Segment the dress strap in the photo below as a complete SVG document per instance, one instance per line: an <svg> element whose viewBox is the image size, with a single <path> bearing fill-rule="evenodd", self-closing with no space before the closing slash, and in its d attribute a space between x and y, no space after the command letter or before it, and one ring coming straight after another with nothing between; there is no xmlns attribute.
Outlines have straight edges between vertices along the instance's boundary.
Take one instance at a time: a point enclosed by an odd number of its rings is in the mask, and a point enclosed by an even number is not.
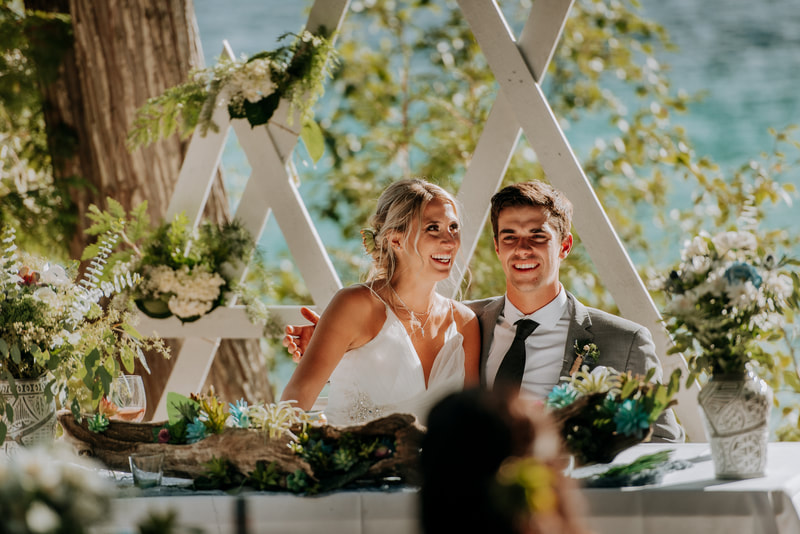
<svg viewBox="0 0 800 534"><path fill-rule="evenodd" d="M382 299L380 295L373 289L372 284L372 283L366 284L368 283L361 283L357 285L360 285L366 288L381 302L389 309L391 309L388 303Z"/></svg>

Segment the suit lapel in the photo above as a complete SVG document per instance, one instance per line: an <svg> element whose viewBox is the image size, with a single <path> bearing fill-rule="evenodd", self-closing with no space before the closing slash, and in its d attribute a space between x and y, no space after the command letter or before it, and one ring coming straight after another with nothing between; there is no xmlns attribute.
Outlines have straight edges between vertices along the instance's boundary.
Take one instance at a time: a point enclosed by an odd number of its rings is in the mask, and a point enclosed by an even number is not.
<svg viewBox="0 0 800 534"><path fill-rule="evenodd" d="M591 330L592 323L587 308L576 299L571 293L567 292L567 301L570 318L570 324L568 330L564 356L560 376L568 376L570 370L576 358L574 347L576 341L585 342L593 342L594 336Z"/></svg>
<svg viewBox="0 0 800 534"><path fill-rule="evenodd" d="M495 327L500 314L504 308L505 298L502 296L491 300L479 310L475 310L480 324L482 342L479 367L481 386L485 388L486 384L485 367L492 344Z"/></svg>

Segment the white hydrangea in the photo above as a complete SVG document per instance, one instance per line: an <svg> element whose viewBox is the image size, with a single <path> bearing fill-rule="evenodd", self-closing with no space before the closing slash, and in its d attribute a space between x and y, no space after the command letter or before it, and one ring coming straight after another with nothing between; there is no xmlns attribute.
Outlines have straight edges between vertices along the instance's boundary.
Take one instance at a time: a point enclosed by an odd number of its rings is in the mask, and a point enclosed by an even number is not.
<svg viewBox="0 0 800 534"><path fill-rule="evenodd" d="M720 257L724 256L730 251L738 249L741 250L755 250L757 247L757 239L752 233L739 231L729 231L719 233L711 239Z"/></svg>
<svg viewBox="0 0 800 534"><path fill-rule="evenodd" d="M741 309L748 309L755 306L761 306L763 303L761 297L763 296L751 281L747 281L743 283L728 284L725 290L725 294L730 300L732 306Z"/></svg>
<svg viewBox="0 0 800 534"><path fill-rule="evenodd" d="M765 292L772 294L777 301L782 302L791 296L793 289L793 283L791 277L787 275L771 272L767 272L764 277L762 284Z"/></svg>
<svg viewBox="0 0 800 534"><path fill-rule="evenodd" d="M144 291L154 298L159 298L163 295L170 295L167 304L170 311L175 315L182 318L192 317L204 314L211 310L215 302L219 299L221 288L226 283L224 278L216 272L210 272L201 266L190 269L187 265L175 270L167 266L160 265L150 269L145 277L142 287Z"/></svg>
<svg viewBox="0 0 800 534"><path fill-rule="evenodd" d="M697 235L692 240L685 243L682 255L685 261L698 256L707 256L710 252L707 240L701 236Z"/></svg>
<svg viewBox="0 0 800 534"><path fill-rule="evenodd" d="M677 295L667 302L665 308L665 312L669 315L676 315L680 316L690 314L694 309L697 298L692 291L686 293Z"/></svg>
<svg viewBox="0 0 800 534"><path fill-rule="evenodd" d="M49 285L61 287L68 287L72 285L72 281L68 276L66 271L62 266L55 264L47 263L40 273L40 282Z"/></svg>
<svg viewBox="0 0 800 534"><path fill-rule="evenodd" d="M204 301L192 299L183 299L173 296L168 300L168 309L175 315L182 318L186 318L204 315L206 313L211 310L213 303L212 301Z"/></svg>
<svg viewBox="0 0 800 534"><path fill-rule="evenodd" d="M243 98L252 103L254 103L271 94L275 88L271 78L271 61L267 58L259 58L243 64L241 68L234 71L229 80L227 86L234 100L238 98Z"/></svg>

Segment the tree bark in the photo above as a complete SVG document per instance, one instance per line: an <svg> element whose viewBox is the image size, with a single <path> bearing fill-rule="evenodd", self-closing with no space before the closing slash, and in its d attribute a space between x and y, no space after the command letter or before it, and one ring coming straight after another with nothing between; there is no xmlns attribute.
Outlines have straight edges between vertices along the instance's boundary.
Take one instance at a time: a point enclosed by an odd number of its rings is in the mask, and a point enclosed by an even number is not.
<svg viewBox="0 0 800 534"><path fill-rule="evenodd" d="M159 222L166 212L188 145L176 135L132 152L127 151L125 141L137 109L148 99L185 80L191 68L202 65L202 53L191 0L26 0L26 8L71 14L73 23L74 47L66 53L59 80L43 88L45 116L56 179L65 180L81 177L89 187L72 187L70 195L77 213L79 228L70 244L71 257L79 257L88 240L83 231L87 225L86 212L92 203L104 210L109 196L129 210L146 201L151 219ZM242 397L251 401L271 401L273 397L264 360L257 340L222 340L206 384L213 384L224 400L233 401ZM204 212L206 218L216 223L229 219L228 200L218 172ZM159 398L174 362L152 357L147 360L153 374L143 373L149 397ZM157 407L148 405L148 419ZM178 340L170 340L173 347L178 347Z"/></svg>

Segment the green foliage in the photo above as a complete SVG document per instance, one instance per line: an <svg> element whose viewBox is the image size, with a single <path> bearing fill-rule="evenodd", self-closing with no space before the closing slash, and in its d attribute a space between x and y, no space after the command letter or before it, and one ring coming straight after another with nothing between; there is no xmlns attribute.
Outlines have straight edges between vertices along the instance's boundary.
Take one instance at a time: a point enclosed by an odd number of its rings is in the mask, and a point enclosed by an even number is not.
<svg viewBox="0 0 800 534"><path fill-rule="evenodd" d="M204 474L193 480L193 487L198 490L221 489L238 489L242 487L246 479L245 475L229 460L225 458L218 458L214 455L210 461L203 463L204 470Z"/></svg>
<svg viewBox="0 0 800 534"><path fill-rule="evenodd" d="M239 221L216 224L204 220L195 230L183 212L153 228L147 213L147 204L143 203L129 213L116 201L109 198L105 212L92 204L86 216L92 223L86 232L90 235L112 230L121 236L122 246L109 257L109 271L114 272L120 265L142 274L144 282L128 293L143 312L157 318L166 317L173 314L183 321L194 320L232 299L240 297L252 322L265 325L265 335L274 333L274 325L270 323L264 299L270 292L269 277L265 275L262 252L256 248L253 237ZM246 270L248 274L242 283L237 275ZM88 248L85 256L94 250Z"/></svg>
<svg viewBox="0 0 800 534"><path fill-rule="evenodd" d="M108 428L110 421L107 416L101 413L98 413L88 418L88 428L91 432L100 433L104 432Z"/></svg>
<svg viewBox="0 0 800 534"><path fill-rule="evenodd" d="M119 291L136 282L129 276L125 279L113 278L113 284L101 282L106 261L117 239L114 234L104 235L94 256L82 275L77 276L43 258L18 253L13 228L4 227L0 250L0 377L22 379L49 378L46 390L80 419L82 411L93 411L108 392L112 378L121 372L119 361L127 360L120 354L129 353L144 362L143 350L154 349L167 356L168 351L159 340L141 336L129 323L132 319L128 301L117 299ZM13 416L4 400L0 396L0 409Z"/></svg>
<svg viewBox="0 0 800 534"><path fill-rule="evenodd" d="M72 132L62 132L60 138L48 139L44 121L40 86L53 82L65 51L71 47L72 31L70 18L63 15L38 11L24 11L16 2L7 2L0 5L0 81L0 203L0 225L10 224L20 231L20 242L27 250L56 255L59 259L66 256L66 245L77 221L67 188L79 184L75 179L55 180L52 173L51 149L60 151L54 157L67 157L74 148L75 144Z"/></svg>
<svg viewBox="0 0 800 534"><path fill-rule="evenodd" d="M321 134L313 119L313 105L324 92L324 82L329 77L331 64L335 63L335 51L323 28L319 36L306 31L299 35L288 33L281 36L279 41L291 36L292 41L271 51L264 51L236 62L222 56L215 66L191 71L187 82L167 90L161 96L149 99L138 111L128 138L128 144L131 149L148 144L177 132L183 138L187 138L199 125L202 136L209 130L219 131L212 116L222 94L227 99L229 117L247 119L252 127L266 124L271 119L281 100L290 102L288 125L292 125L295 113L299 114L302 126L301 138L315 162L322 154Z"/></svg>
<svg viewBox="0 0 800 534"><path fill-rule="evenodd" d="M364 475L372 464L381 459L391 456L394 452L394 443L390 440L379 438L367 439L344 432L337 440L323 439L318 429L312 428L297 439L295 450L312 468L315 478L319 481L317 485L302 486L302 480L294 484L309 494L339 488Z"/></svg>
<svg viewBox="0 0 800 534"><path fill-rule="evenodd" d="M256 461L256 469L248 474L248 485L260 491L279 489L285 481L285 476L281 473L277 462L268 462L260 460Z"/></svg>

